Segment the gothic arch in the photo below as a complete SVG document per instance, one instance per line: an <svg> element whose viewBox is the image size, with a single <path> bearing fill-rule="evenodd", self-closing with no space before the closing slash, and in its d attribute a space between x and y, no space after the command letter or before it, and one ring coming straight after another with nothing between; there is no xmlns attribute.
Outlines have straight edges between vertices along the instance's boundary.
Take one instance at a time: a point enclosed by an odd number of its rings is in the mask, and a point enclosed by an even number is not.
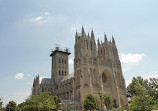
<svg viewBox="0 0 158 111"><path fill-rule="evenodd" d="M104 70L102 74L102 83L105 84L110 85L111 81L111 79L112 79L109 71L108 70Z"/></svg>

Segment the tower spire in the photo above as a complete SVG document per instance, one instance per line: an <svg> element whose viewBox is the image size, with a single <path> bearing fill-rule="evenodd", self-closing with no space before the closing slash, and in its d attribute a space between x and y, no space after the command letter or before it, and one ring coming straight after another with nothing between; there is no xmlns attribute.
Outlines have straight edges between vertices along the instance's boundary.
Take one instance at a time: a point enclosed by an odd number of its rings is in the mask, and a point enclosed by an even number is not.
<svg viewBox="0 0 158 111"><path fill-rule="evenodd" d="M75 41L77 41L78 36L77 31L76 29Z"/></svg>
<svg viewBox="0 0 158 111"><path fill-rule="evenodd" d="M112 36L112 44L115 45L115 41L113 35Z"/></svg>
<svg viewBox="0 0 158 111"><path fill-rule="evenodd" d="M106 34L104 32L104 42L107 42L108 41L107 38Z"/></svg>
<svg viewBox="0 0 158 111"><path fill-rule="evenodd" d="M91 35L91 39L94 40L94 35L93 30L92 28Z"/></svg>
<svg viewBox="0 0 158 111"><path fill-rule="evenodd" d="M82 24L82 36L86 35L85 34L84 28Z"/></svg>

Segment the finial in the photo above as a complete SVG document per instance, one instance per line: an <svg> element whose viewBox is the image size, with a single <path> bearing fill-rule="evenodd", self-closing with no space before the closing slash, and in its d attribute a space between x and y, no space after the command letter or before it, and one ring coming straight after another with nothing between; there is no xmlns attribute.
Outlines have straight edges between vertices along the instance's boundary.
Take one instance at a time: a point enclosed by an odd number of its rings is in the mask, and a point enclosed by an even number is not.
<svg viewBox="0 0 158 111"><path fill-rule="evenodd" d="M78 34L76 29L76 37L78 37Z"/></svg>
<svg viewBox="0 0 158 111"><path fill-rule="evenodd" d="M91 31L91 39L94 40L94 36L93 29Z"/></svg>
<svg viewBox="0 0 158 111"><path fill-rule="evenodd" d="M75 41L77 42L78 36L77 31L76 29Z"/></svg>
<svg viewBox="0 0 158 111"><path fill-rule="evenodd" d="M113 35L112 36L112 42L115 46L115 41Z"/></svg>
<svg viewBox="0 0 158 111"><path fill-rule="evenodd" d="M86 35L85 34L83 24L82 27L82 36Z"/></svg>
<svg viewBox="0 0 158 111"><path fill-rule="evenodd" d="M105 42L109 41L107 39L106 33L104 33L104 42Z"/></svg>

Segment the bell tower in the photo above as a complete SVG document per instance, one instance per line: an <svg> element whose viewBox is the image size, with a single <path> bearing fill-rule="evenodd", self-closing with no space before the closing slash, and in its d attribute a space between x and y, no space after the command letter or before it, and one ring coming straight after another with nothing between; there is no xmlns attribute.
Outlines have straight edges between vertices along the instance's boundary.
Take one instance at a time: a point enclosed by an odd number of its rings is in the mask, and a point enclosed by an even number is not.
<svg viewBox="0 0 158 111"><path fill-rule="evenodd" d="M63 77L68 77L69 71L68 56L69 55L71 54L68 49L65 49L65 51L63 51L58 47L56 47L54 51L51 51L53 52L49 55L52 57L52 63L51 74L51 78L53 82L53 83L57 84L61 81Z"/></svg>

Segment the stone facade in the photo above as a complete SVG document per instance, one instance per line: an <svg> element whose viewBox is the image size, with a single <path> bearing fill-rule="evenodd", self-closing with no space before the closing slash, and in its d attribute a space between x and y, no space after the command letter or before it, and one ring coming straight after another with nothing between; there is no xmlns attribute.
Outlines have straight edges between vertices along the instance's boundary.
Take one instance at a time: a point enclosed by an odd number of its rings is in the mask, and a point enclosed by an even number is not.
<svg viewBox="0 0 158 111"><path fill-rule="evenodd" d="M125 107L127 106L127 102L125 81L122 72L121 64L119 58L117 49L114 38L112 36L112 41L108 41L106 35L104 35L104 42L100 44L99 38L96 46L96 44L93 31L91 31L91 35L86 35L86 34L83 27L82 28L81 34L76 32L75 39L75 44L74 48L75 50L74 57L75 55L74 62L74 72L73 74L69 74L68 60L68 57L70 53L67 49L63 51L58 47L53 51L52 52L50 56L52 57L52 67L51 78L40 78L39 75L34 79L32 94L39 94L40 92L47 91L51 93L52 95L56 95L64 100L78 101L82 109L83 107L83 103L86 95L90 93L95 97L99 108L101 107L101 103L99 95L100 91L103 94L108 94L111 96L111 100L116 99L119 106L123 106Z"/></svg>

